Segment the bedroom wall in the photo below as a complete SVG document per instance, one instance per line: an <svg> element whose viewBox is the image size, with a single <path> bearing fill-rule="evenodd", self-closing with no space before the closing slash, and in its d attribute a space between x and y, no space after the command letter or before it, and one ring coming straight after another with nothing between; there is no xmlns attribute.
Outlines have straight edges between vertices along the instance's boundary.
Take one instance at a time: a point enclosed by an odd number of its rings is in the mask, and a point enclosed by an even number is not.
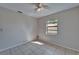
<svg viewBox="0 0 79 59"><path fill-rule="evenodd" d="M38 28L39 26L38 30L39 28L38 32L39 30L39 35L42 39L54 44L55 44L65 47L70 48L76 50L78 50L79 52L79 7L76 7L74 8L60 12L47 16L43 17L39 19L38 20L39 24ZM55 18L59 20L58 24L59 22L59 30L57 35L47 35L45 34L46 26L46 21L50 19L55 19Z"/></svg>
<svg viewBox="0 0 79 59"><path fill-rule="evenodd" d="M19 44L21 44L25 42L28 42L34 39L36 35L36 20L32 17L22 14L21 14L17 12L12 11L5 8L0 7L0 51L3 50L4 50L11 47L15 46Z"/></svg>

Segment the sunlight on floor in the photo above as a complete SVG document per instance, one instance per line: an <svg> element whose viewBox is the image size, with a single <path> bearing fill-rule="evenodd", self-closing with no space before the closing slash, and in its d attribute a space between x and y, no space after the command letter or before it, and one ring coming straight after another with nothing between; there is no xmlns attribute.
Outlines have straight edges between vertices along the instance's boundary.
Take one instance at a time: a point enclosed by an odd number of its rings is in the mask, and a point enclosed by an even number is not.
<svg viewBox="0 0 79 59"><path fill-rule="evenodd" d="M31 42L39 45L44 45L44 43L37 41L35 41Z"/></svg>

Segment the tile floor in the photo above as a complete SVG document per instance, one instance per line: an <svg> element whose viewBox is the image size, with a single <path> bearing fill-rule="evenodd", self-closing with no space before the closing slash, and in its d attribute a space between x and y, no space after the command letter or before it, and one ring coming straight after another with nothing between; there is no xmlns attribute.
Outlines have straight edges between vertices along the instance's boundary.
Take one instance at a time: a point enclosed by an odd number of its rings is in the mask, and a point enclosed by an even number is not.
<svg viewBox="0 0 79 59"><path fill-rule="evenodd" d="M14 48L6 50L7 51L0 52L0 55L78 55L79 53L79 52L74 51L69 49L63 48L59 46L55 45L52 45L52 47L45 44L44 45L40 45L30 42L31 43L27 43Z"/></svg>

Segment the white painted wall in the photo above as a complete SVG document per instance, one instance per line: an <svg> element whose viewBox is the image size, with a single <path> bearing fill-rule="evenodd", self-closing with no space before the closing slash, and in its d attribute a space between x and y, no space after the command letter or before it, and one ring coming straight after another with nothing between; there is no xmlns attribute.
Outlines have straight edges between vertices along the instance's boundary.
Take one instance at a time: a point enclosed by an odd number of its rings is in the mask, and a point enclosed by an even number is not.
<svg viewBox="0 0 79 59"><path fill-rule="evenodd" d="M39 27L38 25L39 29L38 27L39 31L39 34L42 39L43 37L43 39L48 41L48 42L56 44L62 46L74 49L79 50L79 7L75 7L77 8L73 8L69 10L64 11L54 14L41 18L40 18L38 22L39 22ZM46 21L50 19L53 19L56 18L59 20L59 31L58 35L54 36L55 35L48 36L45 34L46 26Z"/></svg>
<svg viewBox="0 0 79 59"><path fill-rule="evenodd" d="M3 31L0 31L0 50L6 49L11 47L14 46L15 46L24 42L27 42L33 40L36 34L35 32L36 30L36 20L32 17L28 16L15 12L12 11L5 8L0 7L0 29L3 29Z"/></svg>

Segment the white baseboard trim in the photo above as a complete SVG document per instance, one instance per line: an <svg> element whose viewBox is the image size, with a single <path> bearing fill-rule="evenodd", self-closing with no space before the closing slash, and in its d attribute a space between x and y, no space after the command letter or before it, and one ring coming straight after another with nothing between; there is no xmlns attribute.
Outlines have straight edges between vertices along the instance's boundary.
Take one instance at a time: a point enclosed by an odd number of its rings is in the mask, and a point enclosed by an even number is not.
<svg viewBox="0 0 79 59"><path fill-rule="evenodd" d="M19 46L23 44L27 43L29 42L23 41L25 42L21 42L15 45L8 47L4 49L1 49L0 52L5 51L12 48Z"/></svg>
<svg viewBox="0 0 79 59"><path fill-rule="evenodd" d="M1 49L0 52L5 51L12 48L19 46L26 43L30 43L25 41L23 42L22 42L18 44L12 46L4 49ZM53 42L50 44L54 44L65 48L73 50L79 52L79 50L77 49L76 49L69 47L56 43L58 42ZM50 43L49 41L48 43Z"/></svg>
<svg viewBox="0 0 79 59"><path fill-rule="evenodd" d="M68 49L69 49L79 52L79 50L77 49L66 46L59 44L54 43L57 45Z"/></svg>
<svg viewBox="0 0 79 59"><path fill-rule="evenodd" d="M79 50L74 48L69 47L65 45L62 45L55 41L52 42L52 43L47 40L43 40L41 41L48 42L48 44L52 44L53 45L54 44L58 46L62 46L61 47L73 50L79 52Z"/></svg>
<svg viewBox="0 0 79 59"><path fill-rule="evenodd" d="M69 47L64 45L58 44L57 42L54 42L50 44L54 44L62 47L65 48L73 50L79 52L79 50L74 48Z"/></svg>

